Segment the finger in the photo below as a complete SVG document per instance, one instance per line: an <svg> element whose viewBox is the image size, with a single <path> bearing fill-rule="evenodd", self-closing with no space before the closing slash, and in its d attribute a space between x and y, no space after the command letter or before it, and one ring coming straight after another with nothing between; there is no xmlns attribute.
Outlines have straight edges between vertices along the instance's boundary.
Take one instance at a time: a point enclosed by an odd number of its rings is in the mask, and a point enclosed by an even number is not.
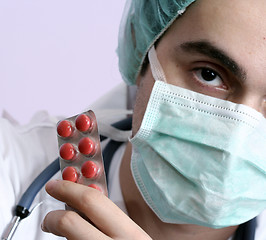
<svg viewBox="0 0 266 240"><path fill-rule="evenodd" d="M101 232L96 228L87 222L74 211L59 210L48 213L43 221L42 226L43 231L55 234L55 235L65 237L69 240L109 240L111 239Z"/></svg>
<svg viewBox="0 0 266 240"><path fill-rule="evenodd" d="M84 185L74 183L67 181L50 181L46 186L46 190L50 195L59 200L65 202L79 211L83 213L103 232L107 235L114 238L122 235L132 233L136 234L136 231L142 231L129 217L110 200L103 194L99 191L91 188Z"/></svg>

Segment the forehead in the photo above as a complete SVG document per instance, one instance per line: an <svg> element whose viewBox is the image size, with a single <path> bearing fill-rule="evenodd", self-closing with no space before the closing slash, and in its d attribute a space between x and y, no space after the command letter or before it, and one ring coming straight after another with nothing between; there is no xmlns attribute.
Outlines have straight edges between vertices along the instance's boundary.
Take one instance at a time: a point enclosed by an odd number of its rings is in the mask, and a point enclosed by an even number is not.
<svg viewBox="0 0 266 240"><path fill-rule="evenodd" d="M266 4L265 0L198 0L189 7L182 17L176 20L167 32L164 37L168 43L166 44L174 45L186 41L207 40L230 54L230 56L246 68L248 73L248 71L251 65L257 69L259 74L265 76L266 72L265 68L266 64L265 56L266 54Z"/></svg>
<svg viewBox="0 0 266 240"><path fill-rule="evenodd" d="M265 44L266 40L266 4L265 0L198 0L190 6L184 14L184 15L177 19L170 29L170 32L178 32L180 38L187 32L192 37L199 37L206 38L210 37L219 43L221 40L237 40L241 39L241 42L251 45L252 43ZM182 30L182 34L180 36L180 30Z"/></svg>

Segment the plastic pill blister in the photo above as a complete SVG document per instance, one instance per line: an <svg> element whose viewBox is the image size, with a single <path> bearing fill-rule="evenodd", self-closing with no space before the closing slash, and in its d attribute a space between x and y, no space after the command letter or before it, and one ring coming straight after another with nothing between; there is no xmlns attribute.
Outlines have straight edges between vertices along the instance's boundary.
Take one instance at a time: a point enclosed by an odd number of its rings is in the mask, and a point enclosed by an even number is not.
<svg viewBox="0 0 266 240"><path fill-rule="evenodd" d="M57 131L59 148L60 164L63 179L88 186L96 189L108 196L107 190L106 179L101 149L96 117L93 111L89 110L89 111L66 119L61 121L57 124Z"/></svg>

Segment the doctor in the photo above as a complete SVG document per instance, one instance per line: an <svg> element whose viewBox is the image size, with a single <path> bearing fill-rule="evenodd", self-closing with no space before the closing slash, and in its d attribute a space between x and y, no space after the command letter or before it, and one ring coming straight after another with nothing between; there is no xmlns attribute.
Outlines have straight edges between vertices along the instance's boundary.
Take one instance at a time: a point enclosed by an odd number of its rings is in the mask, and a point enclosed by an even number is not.
<svg viewBox="0 0 266 240"><path fill-rule="evenodd" d="M196 0L158 0L154 1L140 0L133 0L128 9L121 31L118 52L120 60L120 70L127 84L137 84L138 88L133 118L133 136L117 163L119 181L126 214L111 201L96 190L66 181L51 181L46 186L47 192L55 198L66 203L84 213L92 222L86 221L74 212L61 210L50 212L43 221L42 226L43 231L71 239L83 240L94 239L138 239L227 240L235 235L240 225L261 214L266 207L265 183L266 183L264 148L266 142L264 117L266 113L266 5L264 0ZM260 226L266 223L264 217L258 217L256 239L265 239L266 234L261 231Z"/></svg>

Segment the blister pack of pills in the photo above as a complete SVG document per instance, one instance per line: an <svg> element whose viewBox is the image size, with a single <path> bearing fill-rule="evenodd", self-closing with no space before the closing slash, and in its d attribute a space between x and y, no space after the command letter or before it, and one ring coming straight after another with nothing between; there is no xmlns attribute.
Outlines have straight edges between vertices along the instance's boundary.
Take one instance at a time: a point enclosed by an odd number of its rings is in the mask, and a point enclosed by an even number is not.
<svg viewBox="0 0 266 240"><path fill-rule="evenodd" d="M83 113L60 121L57 125L57 132L58 138L60 166L63 179L89 186L99 190L107 196L108 195L107 190L106 179L101 149L97 123L95 115L93 111L90 110Z"/></svg>

